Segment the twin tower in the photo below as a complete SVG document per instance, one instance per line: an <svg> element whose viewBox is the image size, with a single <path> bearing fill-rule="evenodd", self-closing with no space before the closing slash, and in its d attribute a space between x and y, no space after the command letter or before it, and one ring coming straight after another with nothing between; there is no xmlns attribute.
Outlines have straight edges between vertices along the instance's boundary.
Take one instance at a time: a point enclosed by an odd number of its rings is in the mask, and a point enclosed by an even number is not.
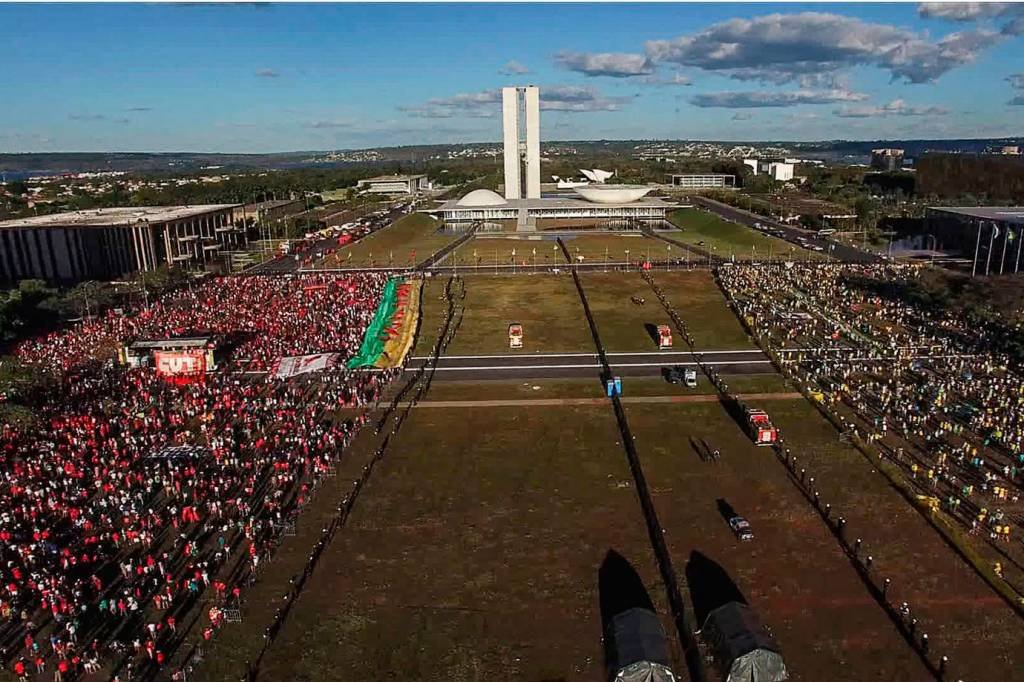
<svg viewBox="0 0 1024 682"><path fill-rule="evenodd" d="M525 87L506 87L502 88L503 114L504 176L505 199L540 199L539 110L539 90L535 85ZM525 143L522 138L520 123L525 119ZM525 188L523 181L525 165Z"/></svg>

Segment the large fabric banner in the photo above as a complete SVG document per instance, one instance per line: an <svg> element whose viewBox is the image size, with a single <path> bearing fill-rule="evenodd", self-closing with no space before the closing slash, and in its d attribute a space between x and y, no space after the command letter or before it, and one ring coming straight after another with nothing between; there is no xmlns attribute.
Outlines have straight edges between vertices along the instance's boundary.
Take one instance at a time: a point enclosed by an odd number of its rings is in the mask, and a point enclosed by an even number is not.
<svg viewBox="0 0 1024 682"><path fill-rule="evenodd" d="M201 350L188 350L186 351L157 351L153 352L154 363L157 374L168 376L191 375L204 374L206 369L205 352Z"/></svg>
<svg viewBox="0 0 1024 682"><path fill-rule="evenodd" d="M370 323L365 332L359 352L347 362L347 368L352 369L367 367L372 367L383 352L388 337L386 330L398 305L398 298L397 293L400 282L399 278L392 278L385 285L380 302Z"/></svg>
<svg viewBox="0 0 1024 682"><path fill-rule="evenodd" d="M338 353L320 353L297 356L280 357L271 368L271 373L277 378L286 378L306 373L321 371L334 367L338 360Z"/></svg>

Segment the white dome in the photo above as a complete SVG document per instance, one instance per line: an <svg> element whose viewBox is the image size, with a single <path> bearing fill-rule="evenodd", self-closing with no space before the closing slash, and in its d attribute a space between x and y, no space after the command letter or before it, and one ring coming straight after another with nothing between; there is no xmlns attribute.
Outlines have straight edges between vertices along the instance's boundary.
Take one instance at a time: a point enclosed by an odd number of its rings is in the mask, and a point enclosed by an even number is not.
<svg viewBox="0 0 1024 682"><path fill-rule="evenodd" d="M501 206L506 205L505 199L495 192L488 189L477 189L470 192L459 200L456 206L467 207Z"/></svg>
<svg viewBox="0 0 1024 682"><path fill-rule="evenodd" d="M609 204L629 203L640 199L650 192L653 188L643 186L627 185L590 185L583 187L578 187L574 190L586 200L594 203Z"/></svg>

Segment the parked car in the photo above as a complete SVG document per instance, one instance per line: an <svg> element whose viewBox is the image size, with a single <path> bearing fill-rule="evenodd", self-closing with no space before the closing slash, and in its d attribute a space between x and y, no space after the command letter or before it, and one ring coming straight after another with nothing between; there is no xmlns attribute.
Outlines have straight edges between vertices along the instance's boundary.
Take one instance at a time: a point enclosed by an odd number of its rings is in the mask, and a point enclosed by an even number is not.
<svg viewBox="0 0 1024 682"><path fill-rule="evenodd" d="M685 377L683 367L666 367L662 369L662 373L668 383L675 384L681 384L685 382Z"/></svg>
<svg viewBox="0 0 1024 682"><path fill-rule="evenodd" d="M728 522L730 527L739 541L744 541L754 540L754 536L749 523L746 519L740 516L733 516Z"/></svg>

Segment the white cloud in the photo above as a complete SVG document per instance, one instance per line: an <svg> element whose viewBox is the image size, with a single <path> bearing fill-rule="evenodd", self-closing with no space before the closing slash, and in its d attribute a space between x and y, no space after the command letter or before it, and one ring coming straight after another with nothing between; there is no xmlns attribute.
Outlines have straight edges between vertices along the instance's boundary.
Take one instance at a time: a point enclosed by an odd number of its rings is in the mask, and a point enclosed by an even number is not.
<svg viewBox="0 0 1024 682"><path fill-rule="evenodd" d="M894 78L916 83L932 81L955 67L972 62L981 51L1005 37L998 32L980 29L954 33L933 42L927 35L890 25L866 22L856 18L827 13L806 12L794 14L775 14L749 19L733 19L715 24L699 32L669 40L651 40L645 46L647 55L655 63L668 62L722 73L737 79L779 83L790 82L806 76L831 73L861 65L872 65L889 71Z"/></svg>
<svg viewBox="0 0 1024 682"><path fill-rule="evenodd" d="M632 98L628 97L616 97L604 95L594 88L578 86L552 86L540 89L540 109L545 110L576 112L607 111L617 111Z"/></svg>
<svg viewBox="0 0 1024 682"><path fill-rule="evenodd" d="M352 126L352 122L348 121L334 120L319 120L308 123L308 127L316 129L348 128Z"/></svg>
<svg viewBox="0 0 1024 682"><path fill-rule="evenodd" d="M787 107L805 104L829 104L843 102L854 102L866 100L868 96L862 93L842 89L826 90L810 90L806 90L772 92L762 91L740 92L712 92L695 95L690 101L696 106L704 108L748 108Z"/></svg>
<svg viewBox="0 0 1024 682"><path fill-rule="evenodd" d="M555 56L556 64L569 70L581 73L587 76L604 76L621 78L648 75L653 73L653 66L648 58L644 54L621 53L590 53L562 52Z"/></svg>
<svg viewBox="0 0 1024 682"><path fill-rule="evenodd" d="M987 20L1006 20L1001 29L1002 34L1009 36L1018 36L1024 34L1024 3L988 2L954 2L950 3L934 2L924 2L918 4L918 14L923 17L940 19L959 22L969 22Z"/></svg>
<svg viewBox="0 0 1024 682"><path fill-rule="evenodd" d="M399 106L399 110L411 116L423 118L452 118L457 116L476 118L492 118L497 116L501 105L501 89L495 89L474 93L464 93L445 98L433 98L420 105ZM540 88L540 106L541 110L572 112L617 111L632 98L607 96L592 87L555 85Z"/></svg>
<svg viewBox="0 0 1024 682"><path fill-rule="evenodd" d="M529 68L516 60L510 59L502 68L498 70L498 74L507 76L512 75L522 75L530 73Z"/></svg>
<svg viewBox="0 0 1024 682"><path fill-rule="evenodd" d="M642 80L643 83L660 86L689 86L693 84L692 79L685 75L675 71L671 77L663 77L655 75L648 76Z"/></svg>
<svg viewBox="0 0 1024 682"><path fill-rule="evenodd" d="M921 107L909 105L902 99L897 99L881 106L847 107L838 109L833 112L835 116L842 118L858 118L903 116L939 116L949 114L948 110L938 106Z"/></svg>
<svg viewBox="0 0 1024 682"><path fill-rule="evenodd" d="M1015 3L993 2L923 2L918 4L918 15L927 18L937 18L955 21L972 21L980 19L999 17L1013 10Z"/></svg>

